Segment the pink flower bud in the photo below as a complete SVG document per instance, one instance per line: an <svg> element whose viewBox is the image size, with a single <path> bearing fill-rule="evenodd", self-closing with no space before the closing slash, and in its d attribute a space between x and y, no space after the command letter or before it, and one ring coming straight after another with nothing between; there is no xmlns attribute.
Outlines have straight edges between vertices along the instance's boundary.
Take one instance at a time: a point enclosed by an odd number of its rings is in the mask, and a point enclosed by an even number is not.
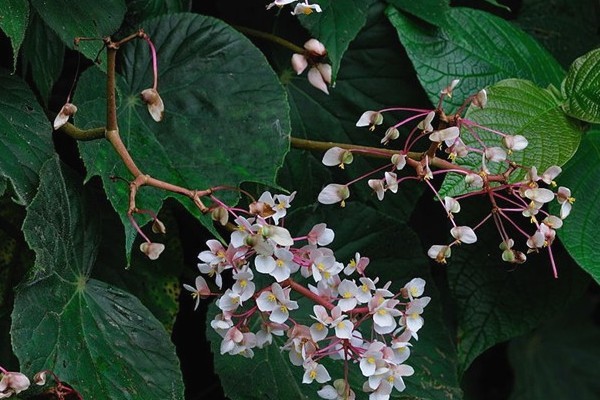
<svg viewBox="0 0 600 400"><path fill-rule="evenodd" d="M156 260L164 250L165 249L165 245L160 243L153 243L143 242L140 246L140 250L151 260Z"/></svg>
<svg viewBox="0 0 600 400"><path fill-rule="evenodd" d="M350 193L348 188L346 185L334 184L330 184L321 190L318 196L318 201L323 204L334 204L340 202L343 208L344 204L344 200L348 198Z"/></svg>
<svg viewBox="0 0 600 400"><path fill-rule="evenodd" d="M163 119L164 111L164 104L158 92L153 88L142 90L141 94L141 98L147 105L148 110L153 119L157 122L159 122Z"/></svg>
<svg viewBox="0 0 600 400"><path fill-rule="evenodd" d="M296 53L292 57L291 61L292 67L297 74L299 75L306 69L308 65L308 61L304 55Z"/></svg>
<svg viewBox="0 0 600 400"><path fill-rule="evenodd" d="M304 48L311 53L321 56L325 56L327 53L325 46L315 38L309 40L304 44Z"/></svg>
<svg viewBox="0 0 600 400"><path fill-rule="evenodd" d="M487 93L485 89L482 89L473 97L472 102L473 105L478 107L482 109L486 106L487 102Z"/></svg>
<svg viewBox="0 0 600 400"><path fill-rule="evenodd" d="M6 397L10 397L13 393L17 394L29 388L30 384L30 381L27 376L19 372L15 372L7 371L2 374L2 378L0 381L0 398Z"/></svg>
<svg viewBox="0 0 600 400"><path fill-rule="evenodd" d="M152 226L152 230L155 234L156 233L166 234L166 228L163 222L157 218L155 219L154 220Z"/></svg>
<svg viewBox="0 0 600 400"><path fill-rule="evenodd" d="M473 229L467 226L459 226L452 228L450 232L453 237L457 240L462 243L469 244L475 243L477 241L477 237Z"/></svg>
<svg viewBox="0 0 600 400"><path fill-rule="evenodd" d="M75 115L77 108L74 104L70 103L65 103L62 107L59 113L56 117L53 123L54 130L60 129L59 128L66 124L71 116Z"/></svg>

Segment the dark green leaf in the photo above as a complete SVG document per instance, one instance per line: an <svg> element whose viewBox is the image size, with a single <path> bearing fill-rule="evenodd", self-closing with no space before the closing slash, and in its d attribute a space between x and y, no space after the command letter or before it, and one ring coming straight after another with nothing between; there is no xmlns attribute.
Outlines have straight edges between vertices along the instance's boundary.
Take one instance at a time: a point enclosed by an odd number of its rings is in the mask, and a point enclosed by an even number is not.
<svg viewBox="0 0 600 400"><path fill-rule="evenodd" d="M327 50L329 58L332 64L332 84L335 84L340 66L341 60L349 45L366 23L367 17L367 11L369 7L375 0L321 0L319 3L323 11L320 13L313 13L307 16L299 16L300 20L303 26L308 29L312 36L322 42L325 46Z"/></svg>
<svg viewBox="0 0 600 400"><path fill-rule="evenodd" d="M593 307L597 307L597 301L591 296L587 296L564 313L551 319L528 335L511 341L509 348L509 359L514 371L515 379L514 388L510 400L532 400L563 399L596 400L600 393L600 382L597 378L597 367L600 362L600 329L594 321L594 312Z"/></svg>
<svg viewBox="0 0 600 400"><path fill-rule="evenodd" d="M152 64L147 44L141 40L122 47L123 75L118 82L119 119L121 136L132 156L143 172L161 180L190 189L205 189L221 185L236 186L244 180L272 184L289 146L289 111L283 88L261 53L242 35L219 20L199 15L179 13L144 22L144 28L153 40L158 52L159 90L165 105L165 116L163 122L155 123L140 99L140 91L152 86ZM106 142L80 143L80 148L89 176L100 175L109 198L126 227L126 248L129 253L136 233L127 217L129 191L126 183L110 181L111 174L130 180L130 173ZM96 83L106 79L99 71L94 70L82 75L75 102L80 106L77 122L85 127L102 126L105 106L103 87ZM138 193L136 200L138 208L158 212L164 199L176 196L170 192L144 187ZM194 214L199 214L192 201L178 196L179 200ZM218 192L218 197L225 201L235 201L236 195ZM208 229L213 229L211 218L203 218L202 222ZM138 224L143 225L148 219L141 215ZM247 146L250 137L253 146Z"/></svg>
<svg viewBox="0 0 600 400"><path fill-rule="evenodd" d="M600 48L588 53L575 60L571 66L561 88L562 93L566 100L564 107L565 112L572 117L591 123L600 123Z"/></svg>
<svg viewBox="0 0 600 400"><path fill-rule="evenodd" d="M552 84L558 87L564 76L564 72L555 59L532 38L506 21L485 12L467 8L452 8L448 14L451 24L437 28L425 25L403 14L391 6L387 11L388 18L397 30L400 40L405 47L417 72L418 78L427 92L432 103L437 104L442 89L455 79L461 79L460 83L455 89L450 103L455 107L460 106L466 97L475 93L485 87L506 78L519 78L533 81L539 86L545 87Z"/></svg>
<svg viewBox="0 0 600 400"><path fill-rule="evenodd" d="M448 23L449 19L448 13L450 9L449 0L424 0L420 1L404 0L387 0L388 3L397 8L435 26L444 26Z"/></svg>
<svg viewBox="0 0 600 400"><path fill-rule="evenodd" d="M2 4L2 8L0 11L0 29L10 38L13 51L13 72L16 68L17 60L20 47L23 42L29 19L29 4L27 1L19 0L5 0Z"/></svg>
<svg viewBox="0 0 600 400"><path fill-rule="evenodd" d="M23 49L23 63L26 70L29 69L33 79L43 101L47 102L54 84L62 71L65 47L59 37L42 21L37 12L33 12L27 33L28 40L24 42ZM71 79L76 80L75 75ZM61 101L66 102L65 98Z"/></svg>
<svg viewBox="0 0 600 400"><path fill-rule="evenodd" d="M160 322L134 297L128 293L89 277L93 267L104 268L95 264L99 239L99 215L84 196L80 178L62 166L56 158L46 163L41 173L41 182L38 194L28 207L23 229L27 241L36 253L36 262L32 274L17 290L12 318L13 322L11 333L15 350L23 371L30 375L43 369L50 369L62 380L74 386L86 398L118 399L129 398L160 399L182 399L183 385L174 347Z"/></svg>
<svg viewBox="0 0 600 400"><path fill-rule="evenodd" d="M532 82L510 79L487 88L488 98L487 106L483 109L471 107L465 117L481 126L512 135L521 135L526 137L529 143L527 148L512 153L510 159L523 166L536 166L540 174L553 165L561 166L572 157L579 145L582 133L581 127L563 113L560 103L550 91L536 87ZM440 191L441 196L456 196L469 191L462 175L456 174L448 174ZM470 152L466 157L456 159L457 163L478 172L481 164L481 153ZM487 146L501 146L501 136L477 128L477 133ZM463 130L462 138L467 146L481 147L473 137ZM498 163L489 169L493 173L498 173L505 165ZM511 176L511 181L515 182L524 176L522 172Z"/></svg>
<svg viewBox="0 0 600 400"><path fill-rule="evenodd" d="M145 20L165 14L170 14L180 12L188 11L191 2L187 0L126 0L127 8L126 20L132 25L137 25Z"/></svg>
<svg viewBox="0 0 600 400"><path fill-rule="evenodd" d="M74 40L79 37L90 38L95 40L83 40L77 48L89 59L94 61L103 47L102 37L113 35L121 25L126 9L124 0L107 0L100 2L93 0L79 0L75 2L67 0L55 0L51 1L39 0L30 0L30 2L47 25L54 30L66 46L74 49Z"/></svg>
<svg viewBox="0 0 600 400"><path fill-rule="evenodd" d="M4 90L0 91L0 155L0 176L5 177L11 182L18 202L24 205L30 202L35 194L39 180L38 173L43 163L54 154L50 125L43 111L29 88L19 78L0 69L0 87Z"/></svg>
<svg viewBox="0 0 600 400"><path fill-rule="evenodd" d="M578 264L594 278L596 282L600 282L600 265L598 261L600 254L600 250L597 245L597 232L600 225L600 209L597 204L600 193L600 187L598 183L600 179L600 128L597 126L586 134L578 151L572 159L566 164L562 173L556 180L558 184L570 188L572 196L576 199L573 205L570 215L565 219L563 227L557 231L558 235L565 247ZM560 206L553 203L551 211L558 216Z"/></svg>

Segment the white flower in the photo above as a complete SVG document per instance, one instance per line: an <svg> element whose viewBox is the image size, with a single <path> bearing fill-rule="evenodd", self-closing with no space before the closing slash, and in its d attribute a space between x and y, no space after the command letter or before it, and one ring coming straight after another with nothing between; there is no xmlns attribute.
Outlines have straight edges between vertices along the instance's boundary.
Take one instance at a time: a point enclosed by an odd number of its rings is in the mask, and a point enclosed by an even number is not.
<svg viewBox="0 0 600 400"><path fill-rule="evenodd" d="M433 120L435 116L435 111L431 111L426 115L425 119L420 122L417 126L417 128L421 130L425 133L431 132L433 131L433 127L431 123Z"/></svg>
<svg viewBox="0 0 600 400"><path fill-rule="evenodd" d="M319 12L317 13L323 12L321 8L318 4L314 4L302 3L299 2L295 7L293 11L292 10L292 15L298 15L302 14L304 15L308 15L314 12Z"/></svg>
<svg viewBox="0 0 600 400"><path fill-rule="evenodd" d="M482 109L487 105L487 93L485 89L481 89L472 99L472 104Z"/></svg>
<svg viewBox="0 0 600 400"><path fill-rule="evenodd" d="M450 232L453 237L457 240L462 243L469 244L475 243L477 241L477 237L473 229L467 226L457 226L452 228Z"/></svg>
<svg viewBox="0 0 600 400"><path fill-rule="evenodd" d="M151 116L156 122L160 122L163 118L164 114L164 104L157 90L153 88L142 90L141 97L144 103L146 103L149 112Z"/></svg>
<svg viewBox="0 0 600 400"><path fill-rule="evenodd" d="M458 79L453 79L450 84L440 92L441 94L446 95L449 97L452 97L452 93L454 88L456 87L460 80Z"/></svg>
<svg viewBox="0 0 600 400"><path fill-rule="evenodd" d="M56 130L66 124L71 116L72 116L77 112L77 108L74 104L67 102L62 107L60 111L56 117L53 123L53 128Z"/></svg>
<svg viewBox="0 0 600 400"><path fill-rule="evenodd" d="M322 163L327 166L338 166L343 169L345 164L350 164L353 160L353 156L351 151L335 146L327 150L323 156Z"/></svg>
<svg viewBox="0 0 600 400"><path fill-rule="evenodd" d="M318 201L323 204L331 204L340 203L343 208L345 205L345 201L349 196L350 193L347 185L333 184L329 184L322 189L318 196Z"/></svg>
<svg viewBox="0 0 600 400"><path fill-rule="evenodd" d="M510 151L519 151L525 149L528 145L528 141L524 136L520 135L505 135L502 139L503 145Z"/></svg>
<svg viewBox="0 0 600 400"><path fill-rule="evenodd" d="M435 260L439 263L444 264L446 263L446 259L451 256L451 250L450 246L444 245L432 245L429 249L427 253L429 257Z"/></svg>
<svg viewBox="0 0 600 400"><path fill-rule="evenodd" d="M448 146L452 144L456 138L458 138L460 134L460 131L458 127L452 126L454 127L449 127L438 131L434 131L429 135L429 139L433 142L445 142Z"/></svg>
<svg viewBox="0 0 600 400"><path fill-rule="evenodd" d="M383 122L383 116L380 112L376 111L369 111L364 112L356 123L356 127L370 126L370 130L374 130L375 125L381 125Z"/></svg>

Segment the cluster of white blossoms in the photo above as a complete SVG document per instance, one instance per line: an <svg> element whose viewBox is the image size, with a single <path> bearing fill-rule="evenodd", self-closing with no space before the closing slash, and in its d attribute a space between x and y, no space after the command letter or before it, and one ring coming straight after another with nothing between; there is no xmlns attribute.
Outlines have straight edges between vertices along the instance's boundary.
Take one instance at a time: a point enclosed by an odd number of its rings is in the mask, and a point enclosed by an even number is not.
<svg viewBox="0 0 600 400"><path fill-rule="evenodd" d="M369 394L370 399L387 400L393 390L403 391L405 386L403 378L414 373L413 368L405 363L410 354L411 340L416 339L424 323L422 315L431 297L424 296L425 280L416 277L394 293L391 281L379 286L379 279L366 277L365 272L370 260L358 253L346 264L339 262L328 245L334 241L334 232L324 223L316 224L305 236L293 237L282 224L294 195L276 195L266 192L249 206L249 215L241 216L238 209L229 209L237 226L226 245L216 240L207 241L208 249L200 253L198 267L201 273L213 278L220 293L212 293L204 277L199 274L195 286L183 285L198 300L213 295L218 296L216 304L220 312L210 324L222 338L220 353L253 357L254 349L272 345L275 336L280 337L281 350L287 352L291 363L304 369L302 383L319 383L318 395L325 399L350 399L356 397L347 376L332 380L324 361L343 362L346 366L355 365L366 379L361 389ZM270 283L259 288L254 279L257 274L269 276ZM312 309L303 309L298 301L301 296L311 300ZM231 278L231 287L223 288L224 274Z"/></svg>
<svg viewBox="0 0 600 400"><path fill-rule="evenodd" d="M276 0L266 6L267 10L271 9L272 7L276 7L281 8L287 5L292 3L296 3L292 12L290 13L293 15L308 15L314 12L323 12L319 4L309 4L308 0L303 1L293 0Z"/></svg>
<svg viewBox="0 0 600 400"><path fill-rule="evenodd" d="M368 184L379 200L383 200L387 192L397 193L400 182L411 179L423 181L432 190L447 214L452 226L450 233L452 241L448 244L430 246L427 255L442 264L451 256L451 247L458 244L471 244L477 241L476 230L489 219L493 220L501 238L500 248L503 260L515 264L523 263L527 259L525 252L514 249L515 241L513 235L522 236L526 253L537 252L547 247L554 276L558 276L552 254L551 247L558 229L569 214L574 200L568 187L557 187L554 180L562 171L559 166L550 166L540 177L535 166L526 167L512 161L510 157L513 153L526 149L529 143L523 135L511 135L488 128L460 116L460 111L470 104L483 109L487 103L487 93L484 89L467 98L457 114L447 116L441 108L442 101L446 96L450 97L459 80L455 80L441 91L439 106L433 110L408 108L389 108L377 111L370 110L363 113L356 123L356 127L368 127L372 131L384 122L383 113L391 111L410 112L412 115L387 129L381 142L384 146L400 137L398 128L412 121L419 121L410 131L402 149L389 156L389 164L345 184L332 183L324 187L317 198L323 204L344 204L351 194L348 186L372 174L384 172L381 178L368 180ZM454 217L461 209L460 200L485 193L491 204L490 213L473 227L457 224ZM465 185L464 193L455 197L441 196L430 182L436 175L447 173L462 175ZM368 154L368 150L363 147L355 150L348 148L333 147L326 151L322 159L323 165L343 167L353 161L353 153ZM475 153L481 162L477 165L455 163L456 160ZM544 205L556 200L560 205L559 216L549 214ZM427 141L429 147L428 151L413 152L415 144L422 140ZM528 227L524 228L514 218L520 215L525 218ZM399 174L409 164L414 170L414 174ZM466 145L462 138L466 134L472 136L471 145ZM496 138L487 144L480 132ZM514 176L524 171L525 178L515 182ZM382 156L374 148L371 154ZM437 130L432 124L435 120L438 125ZM431 166L438 167L435 172L431 170ZM445 157L437 155L443 151Z"/></svg>

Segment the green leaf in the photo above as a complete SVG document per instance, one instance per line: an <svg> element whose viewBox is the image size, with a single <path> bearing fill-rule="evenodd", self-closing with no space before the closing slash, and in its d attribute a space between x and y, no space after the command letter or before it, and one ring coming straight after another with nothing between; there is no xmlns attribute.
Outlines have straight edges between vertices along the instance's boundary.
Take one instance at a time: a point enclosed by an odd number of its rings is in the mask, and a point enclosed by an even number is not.
<svg viewBox="0 0 600 400"><path fill-rule="evenodd" d="M531 37L506 21L485 12L472 9L452 8L448 14L448 19L453 22L438 28L425 25L403 14L390 6L387 10L388 18L397 31L401 42L405 47L417 73L420 82L427 92L432 104L437 104L441 91L454 79L461 79L460 83L455 89L450 104L454 107L460 106L466 97L475 93L481 89L503 79L516 78L530 80L543 87L553 84L558 87L564 76L564 72L556 60Z"/></svg>
<svg viewBox="0 0 600 400"><path fill-rule="evenodd" d="M312 36L316 38L325 45L330 60L332 65L332 85L335 85L342 58L348 47L350 42L354 39L366 22L368 9L375 0L323 0L319 2L322 9L322 13L313 13L307 16L299 16L299 20L306 29L308 29Z"/></svg>
<svg viewBox="0 0 600 400"><path fill-rule="evenodd" d="M417 236L406 224L363 205L353 203L343 209L333 206L322 206L316 209L310 207L291 212L286 218L286 225L293 234L304 235L317 223L325 222L327 226L335 231L335 239L329 247L335 251L336 260L345 264L355 257L356 252L371 259L365 274L371 278L379 277L381 283L392 281L391 291L396 291L413 278L419 276L426 280L425 295L433 298L424 313L425 325L419 332L419 340L413 343L410 357L406 363L414 367L416 374L405 379L407 387L403 394L415 399L460 399L461 395L456 374L454 348L441 315L441 299L427 268ZM318 399L316 393L320 385L301 384L303 369L290 363L287 352L279 350L287 337L275 337L275 343L263 350L256 351L252 360L240 356L220 355L220 345L222 338L208 325L207 332L215 357L215 369L219 375L226 394L231 398L256 399L268 396L275 398L295 398ZM291 298L299 301L301 306L292 316L299 323L312 324L313 303L292 292ZM362 384L365 380L355 364L350 364L350 382L357 394L357 398L361 398ZM333 379L343 378L343 363L336 361L326 365ZM390 237L406 246L389 246ZM214 306L209 318L213 318L218 310ZM249 385L239 385L240 380L246 381ZM256 332L260 326L254 326L251 331ZM363 221L358 226L356 220ZM256 372L260 370L260 380ZM364 337L371 335L365 332Z"/></svg>
<svg viewBox="0 0 600 400"><path fill-rule="evenodd" d="M387 3L428 23L437 26L444 26L448 24L449 20L448 13L450 9L450 5L448 0L423 0L419 1L405 0L387 0Z"/></svg>
<svg viewBox="0 0 600 400"><path fill-rule="evenodd" d="M23 44L23 61L25 72L29 69L34 82L38 90L43 101L47 103L54 84L58 78L62 70L65 51L65 47L59 37L44 23L36 12L33 12L27 33L28 40ZM63 102L67 99L61 99Z"/></svg>
<svg viewBox="0 0 600 400"><path fill-rule="evenodd" d="M557 184L570 188L572 196L576 199L569 215L565 220L562 228L557 231L559 238L569 253L581 267L591 275L600 284L600 265L598 261L600 254L597 244L597 228L600 224L600 210L597 206L600 190L598 183L600 179L600 127L596 126L585 135L579 149L575 155L564 167L563 172L556 178ZM559 215L559 205L552 203L550 209L553 214Z"/></svg>
<svg viewBox="0 0 600 400"><path fill-rule="evenodd" d="M565 112L572 117L591 123L600 123L600 48L588 53L575 60L569 69L568 73L561 87L561 91L566 100L564 107Z"/></svg>
<svg viewBox="0 0 600 400"><path fill-rule="evenodd" d="M284 90L262 54L242 35L219 20L199 15L180 13L146 21L143 26L154 42L158 54L159 90L165 105L165 116L162 122L154 123L140 97L140 91L152 86L152 64L147 42L137 41L122 47L122 76L118 81L118 114L121 136L133 158L143 172L161 180L193 190L221 186L236 186L244 180L272 184L289 146L289 111ZM102 178L108 197L126 227L126 249L129 254L136 233L127 217L129 190L126 184L110 181L111 174L130 180L130 173L107 142L90 142L78 144L87 169L88 179L96 174ZM91 70L81 76L75 101L80 109L76 121L83 127L97 127L106 124L101 118L105 114L104 88L96 83L106 79L98 70ZM200 215L192 201L166 191L143 187L135 198L138 208L158 212L164 199L174 197L195 214ZM227 202L235 202L237 195L225 192L216 192L219 198ZM209 229L214 229L210 218L201 218L202 223ZM142 215L137 222L142 225L149 219ZM247 146L250 137L253 146Z"/></svg>
<svg viewBox="0 0 600 400"><path fill-rule="evenodd" d="M597 323L594 323L594 308L598 303L594 300L588 300L593 296L589 296L576 304L565 313L551 319L534 331L527 335L514 340L509 345L509 360L513 368L515 378L514 387L510 400L576 399L581 400L596 400L600 391L600 382L597 378L597 367L600 362L600 330Z"/></svg>
<svg viewBox="0 0 600 400"><path fill-rule="evenodd" d="M3 0L0 12L0 29L10 38L13 51L13 73L16 68L17 60L20 47L22 45L29 20L29 4L27 1L19 0Z"/></svg>
<svg viewBox="0 0 600 400"><path fill-rule="evenodd" d="M305 76L294 76L285 82L288 89L293 126L294 137L327 142L348 143L380 148L385 129L374 132L354 126L364 111L381 109L393 106L428 107L428 101L410 68L410 62L403 51L383 13L383 4L375 4L369 10L369 15L365 26L350 45L343 59L344 67L340 72L335 88L331 88L329 96L320 93L309 84ZM351 197L348 201L363 200L396 216L408 219L421 192L421 187L413 187L409 190L402 190L382 202L377 201L368 185L364 179L351 187ZM325 180L318 178L310 188L302 186L302 192L310 191L314 203L323 186L328 183L345 183L388 162L386 159L369 159L357 154L353 162L342 171L336 167L322 167L326 174L330 174L332 178ZM390 114L385 123L389 126L407 115ZM317 162L321 163L323 152L313 152ZM283 186L293 189L295 181L281 182ZM287 53L280 63L290 63ZM398 144L392 143L387 147L398 150ZM407 134L408 130L401 129L402 134Z"/></svg>
<svg viewBox="0 0 600 400"><path fill-rule="evenodd" d="M23 205L29 203L35 194L39 180L38 174L41 167L54 153L50 125L43 111L31 91L24 82L4 70L0 70L0 85L3 89L0 93L0 155L0 177L5 177L11 182L18 202Z"/></svg>
<svg viewBox="0 0 600 400"><path fill-rule="evenodd" d="M102 38L113 35L121 25L126 9L124 0L107 0L100 2L93 0L79 0L75 2L68 0L55 0L51 1L39 0L30 0L30 2L44 21L61 39L66 46L72 49L74 48L74 40L79 37L90 38L95 40L85 40L79 43L78 50L89 59L95 61L103 45Z"/></svg>
<svg viewBox="0 0 600 400"><path fill-rule="evenodd" d="M132 25L136 25L145 20L165 14L169 14L174 13L188 11L191 5L189 1L190 0L126 0L127 8L126 20Z"/></svg>
<svg viewBox="0 0 600 400"><path fill-rule="evenodd" d="M487 88L488 103L484 109L471 107L465 117L481 126L508 134L525 136L529 143L525 150L512 152L510 159L522 166L536 166L540 174L552 165L561 166L573 156L580 143L582 131L578 124L563 113L560 103L549 90L539 88L531 82L513 79L509 79ZM443 196L456 196L470 191L464 180L464 175L449 173L446 177L439 194ZM481 163L481 153L470 152L467 156L456 159L458 164L479 172ZM501 146L501 136L477 128L477 133L487 146ZM477 141L463 129L461 137L465 145L481 148ZM491 173L499 173L504 164L491 163L490 168ZM515 182L524 176L522 172L511 176L511 181Z"/></svg>
<svg viewBox="0 0 600 400"><path fill-rule="evenodd" d="M41 173L41 182L38 194L28 207L23 229L27 241L36 253L36 263L31 275L16 291L11 334L15 351L23 371L31 375L43 369L50 369L62 380L74 386L86 398L120 399L127 398L162 399L182 399L183 386L174 347L159 321L134 297L128 293L89 277L93 268L105 268L95 264L99 239L99 215L84 194L81 179L65 168L56 158L46 163Z"/></svg>
<svg viewBox="0 0 600 400"><path fill-rule="evenodd" d="M456 304L458 329L457 334L457 343L459 375L463 373L475 358L493 345L523 334L527 332L558 312L564 310L574 301L580 298L590 282L589 278L555 245L553 249L558 271L558 278L554 278L551 269L550 262L545 250L540 254L530 254L524 264L517 266L503 262L498 245L501 240L499 235L489 232L494 228L490 225L485 232L477 231L479 239L474 245L461 246L454 249L447 265L449 287ZM518 243L515 248L520 249L523 243Z"/></svg>

